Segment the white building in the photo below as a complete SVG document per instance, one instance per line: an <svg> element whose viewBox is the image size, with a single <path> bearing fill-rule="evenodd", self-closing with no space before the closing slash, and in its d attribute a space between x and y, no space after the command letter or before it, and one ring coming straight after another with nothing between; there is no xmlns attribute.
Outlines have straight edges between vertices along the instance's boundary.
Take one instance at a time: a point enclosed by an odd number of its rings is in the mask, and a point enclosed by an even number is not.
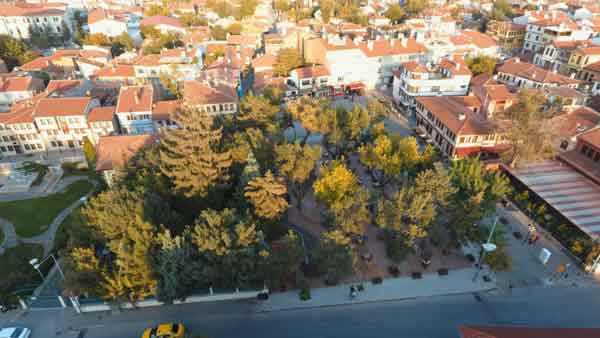
<svg viewBox="0 0 600 338"><path fill-rule="evenodd" d="M120 129L123 134L145 134L154 132L154 126L152 118L153 97L154 93L153 88L150 84L145 86L135 86L121 87L115 111Z"/></svg>
<svg viewBox="0 0 600 338"><path fill-rule="evenodd" d="M69 26L65 10L57 8L39 5L20 3L14 4L0 4L0 35L5 34L17 39L29 39L31 30L38 29L44 29L50 34L61 36L63 35L63 30Z"/></svg>
<svg viewBox="0 0 600 338"><path fill-rule="evenodd" d="M28 76L23 76L21 77L0 77L0 112L9 110L10 107L13 103L30 98L45 89L43 81L39 79Z"/></svg>
<svg viewBox="0 0 600 338"><path fill-rule="evenodd" d="M417 62L413 61L405 63L394 73L393 90L393 95L394 101L408 108L414 108L415 104L415 98L423 96L458 96L467 95L469 88L469 84L472 74L463 59L459 57L442 59L436 67L429 68Z"/></svg>
<svg viewBox="0 0 600 338"><path fill-rule="evenodd" d="M115 13L104 9L94 9L88 13L88 25L90 34L102 34L112 38L128 32L127 21L127 17L119 13Z"/></svg>

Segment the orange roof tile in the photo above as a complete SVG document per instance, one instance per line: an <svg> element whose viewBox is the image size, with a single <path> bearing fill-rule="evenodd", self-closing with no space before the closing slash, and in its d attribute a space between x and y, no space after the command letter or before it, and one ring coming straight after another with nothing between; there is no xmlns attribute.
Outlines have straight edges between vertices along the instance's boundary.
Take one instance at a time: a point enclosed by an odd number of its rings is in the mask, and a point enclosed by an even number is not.
<svg viewBox="0 0 600 338"><path fill-rule="evenodd" d="M151 145L156 142L157 138L155 135L149 134L144 134L142 135L132 135L104 136L100 137L97 146L97 151L96 170L98 171L111 170L117 167L121 167L142 149Z"/></svg>
<svg viewBox="0 0 600 338"><path fill-rule="evenodd" d="M540 68L530 63L524 62L517 58L512 58L505 61L498 69L498 73L504 73L528 79L535 82L542 83L550 83L560 85L576 84L581 82L580 81Z"/></svg>
<svg viewBox="0 0 600 338"><path fill-rule="evenodd" d="M87 118L88 122L108 121L112 121L115 114L116 107L114 106L105 106L103 107L96 107L90 110L89 114Z"/></svg>
<svg viewBox="0 0 600 338"><path fill-rule="evenodd" d="M45 117L68 116L86 115L86 110L91 100L89 97L66 97L64 98L44 98L40 100L35 108L34 115L36 117Z"/></svg>
<svg viewBox="0 0 600 338"><path fill-rule="evenodd" d="M172 100L168 101L159 101L154 104L152 112L152 120L166 120L170 118L175 112L181 108L182 101L178 100Z"/></svg>
<svg viewBox="0 0 600 338"><path fill-rule="evenodd" d="M147 86L135 86L121 87L116 108L116 113L141 112L152 112L153 96L153 87L149 85Z"/></svg>

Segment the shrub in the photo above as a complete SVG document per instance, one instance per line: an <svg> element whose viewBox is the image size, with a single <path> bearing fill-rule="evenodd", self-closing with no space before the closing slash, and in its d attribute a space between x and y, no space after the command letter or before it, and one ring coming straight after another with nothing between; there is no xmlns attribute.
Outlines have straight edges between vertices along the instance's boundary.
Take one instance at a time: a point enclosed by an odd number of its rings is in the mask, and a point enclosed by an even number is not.
<svg viewBox="0 0 600 338"><path fill-rule="evenodd" d="M300 290L299 295L300 300L305 301L306 301L312 298L311 297L310 288L306 287L305 287Z"/></svg>
<svg viewBox="0 0 600 338"><path fill-rule="evenodd" d="M499 249L495 251L487 254L484 259L484 262L487 263L492 271L502 271L509 270L511 266L511 258L508 254L504 249Z"/></svg>
<svg viewBox="0 0 600 338"><path fill-rule="evenodd" d="M402 239L398 237L394 237L387 235L385 239L386 243L386 253L389 258L395 263L401 263L410 252L410 248L407 247Z"/></svg>

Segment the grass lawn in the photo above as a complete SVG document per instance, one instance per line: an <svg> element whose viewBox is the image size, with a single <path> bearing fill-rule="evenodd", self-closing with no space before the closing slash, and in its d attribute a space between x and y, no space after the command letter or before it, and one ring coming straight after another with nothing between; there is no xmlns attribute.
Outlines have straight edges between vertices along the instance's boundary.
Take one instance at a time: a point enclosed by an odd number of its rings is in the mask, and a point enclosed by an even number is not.
<svg viewBox="0 0 600 338"><path fill-rule="evenodd" d="M12 289L16 287L33 284L38 284L42 281L39 275L28 262L33 258L43 259L43 250L42 246L33 244L23 244L13 248L7 249L3 255L0 255L0 266L2 267L0 275L0 289Z"/></svg>
<svg viewBox="0 0 600 338"><path fill-rule="evenodd" d="M93 185L87 181L76 181L67 187L64 192L51 195L44 197L18 201L0 203L0 215L14 225L18 235L22 237L30 237L38 235L44 232L49 224L57 217L59 213L92 189Z"/></svg>

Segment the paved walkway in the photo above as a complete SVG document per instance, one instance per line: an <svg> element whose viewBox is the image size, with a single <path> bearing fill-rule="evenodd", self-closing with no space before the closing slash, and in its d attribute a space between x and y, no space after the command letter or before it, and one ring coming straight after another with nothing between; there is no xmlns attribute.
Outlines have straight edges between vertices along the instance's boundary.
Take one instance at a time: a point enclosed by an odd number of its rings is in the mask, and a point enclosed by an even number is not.
<svg viewBox="0 0 600 338"><path fill-rule="evenodd" d="M258 311L263 312L286 310L305 308L347 305L359 303L376 302L409 299L424 297L481 292L488 291L496 288L495 282L484 282L481 277L484 273L474 283L472 279L475 273L475 268L468 268L457 270L451 270L447 276L441 276L434 274L424 274L422 279L414 279L407 277L385 279L382 284L374 285L369 282L364 284L366 290L359 292L355 300L350 300L349 295L350 284L344 284L332 287L317 288L311 289L311 299L306 301L300 301L298 290L281 293L273 293L268 300L260 303Z"/></svg>
<svg viewBox="0 0 600 338"><path fill-rule="evenodd" d="M534 222L519 210L513 207L506 209L498 205L497 214L507 220L508 224L504 226L508 243L508 250L512 258L512 267L511 271L498 273L498 284L503 287L509 283L516 287L540 285L583 286L588 286L597 282L579 268L578 264L551 235L538 226L540 238L535 244L528 244L524 240L528 232L527 225ZM556 270L560 264L569 264L567 271L568 278L557 278ZM543 247L552 253L547 264L543 264L538 258ZM517 239L513 236L513 232L519 232L523 235L523 239Z"/></svg>
<svg viewBox="0 0 600 338"><path fill-rule="evenodd" d="M60 225L71 212L83 204L88 197L92 194L93 190L85 194L85 199L79 199L62 211L52 222L44 233L34 237L26 238L19 238L12 224L6 220L0 217L0 225L5 236L5 242L0 244L0 248L11 248L17 246L20 242L30 244L38 244L43 246L44 250L44 256L48 255L53 248L56 233ZM73 176L65 179L66 182L60 182L56 188L55 192L63 191L68 185L76 181L89 178L83 176ZM98 183L94 180L89 180L96 187Z"/></svg>

